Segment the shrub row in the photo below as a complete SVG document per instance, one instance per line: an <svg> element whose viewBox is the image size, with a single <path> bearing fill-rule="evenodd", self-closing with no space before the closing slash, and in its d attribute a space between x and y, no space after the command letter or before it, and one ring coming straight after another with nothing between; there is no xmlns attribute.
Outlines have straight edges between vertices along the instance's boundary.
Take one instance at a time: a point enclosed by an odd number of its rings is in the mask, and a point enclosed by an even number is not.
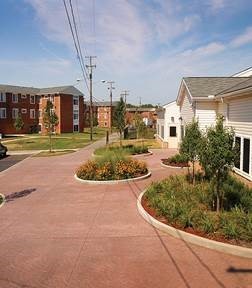
<svg viewBox="0 0 252 288"><path fill-rule="evenodd" d="M168 158L169 159L162 159L162 161L165 165L178 166L187 167L188 165L188 160L186 156L181 154L177 154L173 156Z"/></svg>
<svg viewBox="0 0 252 288"><path fill-rule="evenodd" d="M95 150L95 154L98 155L102 155L107 152L109 151L112 152L125 153L123 154L134 155L139 154L148 153L148 147L144 145L137 145L129 144L121 147L119 146L111 146L99 148Z"/></svg>
<svg viewBox="0 0 252 288"><path fill-rule="evenodd" d="M222 189L226 189L230 191L228 186L239 187L239 190L233 190L225 200L226 202L227 210L220 213L212 212L212 201L213 197L211 184L204 182L198 183L193 186L188 183L183 175L175 177L170 177L158 183L153 183L148 189L145 196L150 206L154 208L158 214L164 216L171 225L182 228L192 227L195 231L201 231L209 235L215 235L228 238L248 241L252 241L252 190L247 187L233 178L229 177L227 183L223 184ZM237 194L241 194L238 198Z"/></svg>
<svg viewBox="0 0 252 288"><path fill-rule="evenodd" d="M144 162L132 159L115 159L115 158L108 161L104 159L100 160L91 160L82 165L77 169L76 174L80 179L87 180L97 180L101 181L112 180L119 180L133 178L137 177L142 176L148 173L146 165Z"/></svg>

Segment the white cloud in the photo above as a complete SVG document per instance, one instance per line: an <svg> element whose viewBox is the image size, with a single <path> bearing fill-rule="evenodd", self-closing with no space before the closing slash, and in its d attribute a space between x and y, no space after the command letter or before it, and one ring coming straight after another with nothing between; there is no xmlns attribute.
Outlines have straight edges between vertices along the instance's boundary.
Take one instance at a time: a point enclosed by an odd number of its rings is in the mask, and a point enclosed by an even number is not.
<svg viewBox="0 0 252 288"><path fill-rule="evenodd" d="M245 32L238 36L234 38L231 42L231 46L235 47L239 47L252 42L252 27L248 27Z"/></svg>
<svg viewBox="0 0 252 288"><path fill-rule="evenodd" d="M222 9L225 8L226 4L227 4L226 1L227 0L209 0L209 3L210 7L213 11L217 11Z"/></svg>

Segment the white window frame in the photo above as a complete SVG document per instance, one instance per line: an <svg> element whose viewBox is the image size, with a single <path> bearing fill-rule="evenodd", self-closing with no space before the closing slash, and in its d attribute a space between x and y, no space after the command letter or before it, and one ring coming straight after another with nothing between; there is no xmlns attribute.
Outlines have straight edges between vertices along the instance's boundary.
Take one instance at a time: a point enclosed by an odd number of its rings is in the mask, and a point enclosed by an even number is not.
<svg viewBox="0 0 252 288"><path fill-rule="evenodd" d="M237 133L235 133L234 137L240 137L241 141L240 150L240 168L233 167L234 171L246 178L250 180L252 180L252 156L251 158L252 152L252 137L248 135ZM244 171L243 170L243 161L244 139L249 139L250 141L250 158L249 169L249 173L247 173Z"/></svg>
<svg viewBox="0 0 252 288"><path fill-rule="evenodd" d="M12 119L16 119L17 118L19 113L19 109L17 108L12 108Z"/></svg>
<svg viewBox="0 0 252 288"><path fill-rule="evenodd" d="M30 119L35 119L35 109L30 109Z"/></svg>
<svg viewBox="0 0 252 288"><path fill-rule="evenodd" d="M79 120L79 111L75 110L74 109L73 116L73 120ZM75 115L77 115L77 118L75 118Z"/></svg>
<svg viewBox="0 0 252 288"><path fill-rule="evenodd" d="M6 102L6 93L2 92L0 92L0 102Z"/></svg>
<svg viewBox="0 0 252 288"><path fill-rule="evenodd" d="M18 94L12 94L12 103L18 103Z"/></svg>
<svg viewBox="0 0 252 288"><path fill-rule="evenodd" d="M30 95L30 104L35 104L36 100L36 96L34 95ZM32 99L33 99L33 100L32 101Z"/></svg>
<svg viewBox="0 0 252 288"><path fill-rule="evenodd" d="M7 118L6 113L6 108L0 108L0 119L6 119Z"/></svg>
<svg viewBox="0 0 252 288"><path fill-rule="evenodd" d="M22 114L26 114L27 113L27 109L26 108L22 108L21 111Z"/></svg>

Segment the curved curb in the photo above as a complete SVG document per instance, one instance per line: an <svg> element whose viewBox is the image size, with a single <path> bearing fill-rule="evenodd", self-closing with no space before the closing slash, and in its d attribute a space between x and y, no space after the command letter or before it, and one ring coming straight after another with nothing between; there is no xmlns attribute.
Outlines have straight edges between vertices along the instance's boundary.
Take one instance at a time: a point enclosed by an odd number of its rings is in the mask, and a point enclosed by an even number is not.
<svg viewBox="0 0 252 288"><path fill-rule="evenodd" d="M145 189L139 196L137 200L137 205L138 211L143 218L150 224L160 230L174 237L181 239L186 242L221 252L238 256L246 258L252 258L252 249L224 243L194 235L177 229L158 221L154 218L148 213L146 212L141 203L141 199L146 191Z"/></svg>
<svg viewBox="0 0 252 288"><path fill-rule="evenodd" d="M166 168L179 169L184 169L189 167L186 166L180 167L167 165L161 162L161 166Z"/></svg>
<svg viewBox="0 0 252 288"><path fill-rule="evenodd" d="M141 157L139 156L145 157L153 155L153 152L149 150L147 153L136 154L132 154L129 156L134 157Z"/></svg>
<svg viewBox="0 0 252 288"><path fill-rule="evenodd" d="M126 179L118 180L110 180L104 181L96 180L98 181L92 180L85 180L81 179L75 174L74 173L74 178L82 183L87 184L99 184L97 185L104 184L114 184L125 183L129 182L142 180L147 178L151 176L151 172L149 171L147 174L139 177Z"/></svg>

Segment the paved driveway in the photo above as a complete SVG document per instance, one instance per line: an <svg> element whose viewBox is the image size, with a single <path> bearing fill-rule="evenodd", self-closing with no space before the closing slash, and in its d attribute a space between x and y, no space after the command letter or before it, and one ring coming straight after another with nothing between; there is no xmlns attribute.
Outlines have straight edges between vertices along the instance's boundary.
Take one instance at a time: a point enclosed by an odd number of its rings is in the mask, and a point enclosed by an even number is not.
<svg viewBox="0 0 252 288"><path fill-rule="evenodd" d="M174 287L252 287L252 275L249 271L252 267L252 261L250 260L228 255L189 244L158 231L145 222L138 213L136 207L136 199L140 192L155 179L160 179L176 171L160 167L159 159L168 155L169 151L155 150L154 155L145 158L148 162L153 172L153 176L149 179L140 182L110 186L106 185L84 185L72 178L76 168L82 161L86 161L91 155L92 147L86 147L78 152L54 158L30 158L23 162L17 167L4 172L4 176L0 174L1 193L24 196L14 198L0 209L0 223L2 230L0 234L0 288L35 287L63 287L80 288L92 287L96 288L127 287L153 287L157 288ZM241 272L228 272L237 270Z"/></svg>
<svg viewBox="0 0 252 288"><path fill-rule="evenodd" d="M16 164L21 161L30 156L29 154L25 154L23 155L7 155L7 157L1 158L0 159L0 172L1 172Z"/></svg>

